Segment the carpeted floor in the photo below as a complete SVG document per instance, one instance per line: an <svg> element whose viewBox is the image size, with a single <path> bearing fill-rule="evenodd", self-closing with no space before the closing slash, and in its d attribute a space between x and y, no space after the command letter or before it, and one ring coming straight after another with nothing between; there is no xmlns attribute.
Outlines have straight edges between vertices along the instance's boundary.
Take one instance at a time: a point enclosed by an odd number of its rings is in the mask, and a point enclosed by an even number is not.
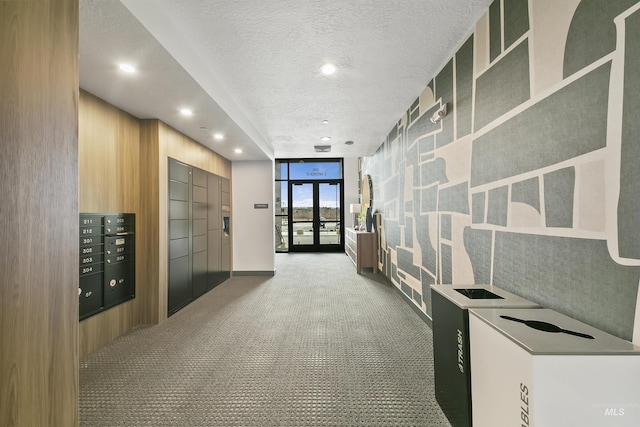
<svg viewBox="0 0 640 427"><path fill-rule="evenodd" d="M138 327L80 362L80 426L261 426L364 426L368 427L387 426L450 426L433 396L432 331L389 285L371 273L356 275L354 264L343 254L277 254L277 274L273 277L237 276L220 285L171 317L161 325Z"/></svg>

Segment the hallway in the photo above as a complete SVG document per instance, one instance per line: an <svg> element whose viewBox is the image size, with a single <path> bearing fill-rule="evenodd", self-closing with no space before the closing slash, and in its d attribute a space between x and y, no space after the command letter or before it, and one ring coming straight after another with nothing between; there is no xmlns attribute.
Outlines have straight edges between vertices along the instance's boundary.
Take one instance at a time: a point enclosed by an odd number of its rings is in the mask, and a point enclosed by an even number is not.
<svg viewBox="0 0 640 427"><path fill-rule="evenodd" d="M222 284L157 326L141 326L80 361L80 426L95 426L368 426L450 426L433 397L432 346L431 331L390 285L369 273L358 275L348 257L341 253L327 254L276 254L277 274L273 277L236 276Z"/></svg>

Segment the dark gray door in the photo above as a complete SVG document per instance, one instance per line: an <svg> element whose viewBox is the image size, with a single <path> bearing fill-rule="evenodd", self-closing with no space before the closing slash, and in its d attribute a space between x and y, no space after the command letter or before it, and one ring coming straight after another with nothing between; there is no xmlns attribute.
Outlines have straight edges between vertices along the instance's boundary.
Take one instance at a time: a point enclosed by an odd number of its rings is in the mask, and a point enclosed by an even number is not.
<svg viewBox="0 0 640 427"><path fill-rule="evenodd" d="M168 311L170 315L190 302L192 298L191 267L191 230L192 224L191 219L192 175L189 167L170 158L169 163L169 259L168 302Z"/></svg>
<svg viewBox="0 0 640 427"><path fill-rule="evenodd" d="M185 164L169 158L169 254L168 315L172 314L225 280L230 277L230 181L197 168Z"/></svg>

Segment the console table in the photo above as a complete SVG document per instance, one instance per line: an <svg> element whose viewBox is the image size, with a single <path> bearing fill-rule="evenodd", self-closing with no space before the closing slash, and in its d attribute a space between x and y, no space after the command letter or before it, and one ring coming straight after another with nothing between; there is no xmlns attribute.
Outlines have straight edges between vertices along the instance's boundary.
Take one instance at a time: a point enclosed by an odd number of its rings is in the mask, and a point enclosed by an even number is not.
<svg viewBox="0 0 640 427"><path fill-rule="evenodd" d="M377 236L375 232L358 231L353 229L345 228L345 251L355 265L358 274L361 274L361 268L372 268L374 273L378 273L377 248Z"/></svg>

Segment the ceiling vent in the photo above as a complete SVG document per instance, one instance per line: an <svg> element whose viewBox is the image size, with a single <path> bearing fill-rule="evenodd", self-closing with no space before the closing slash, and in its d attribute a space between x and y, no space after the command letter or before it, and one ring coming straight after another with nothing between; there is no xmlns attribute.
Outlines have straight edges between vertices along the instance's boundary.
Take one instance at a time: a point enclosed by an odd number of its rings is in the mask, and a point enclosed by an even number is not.
<svg viewBox="0 0 640 427"><path fill-rule="evenodd" d="M316 152L324 153L332 151L331 150L331 145L315 145L314 148Z"/></svg>

